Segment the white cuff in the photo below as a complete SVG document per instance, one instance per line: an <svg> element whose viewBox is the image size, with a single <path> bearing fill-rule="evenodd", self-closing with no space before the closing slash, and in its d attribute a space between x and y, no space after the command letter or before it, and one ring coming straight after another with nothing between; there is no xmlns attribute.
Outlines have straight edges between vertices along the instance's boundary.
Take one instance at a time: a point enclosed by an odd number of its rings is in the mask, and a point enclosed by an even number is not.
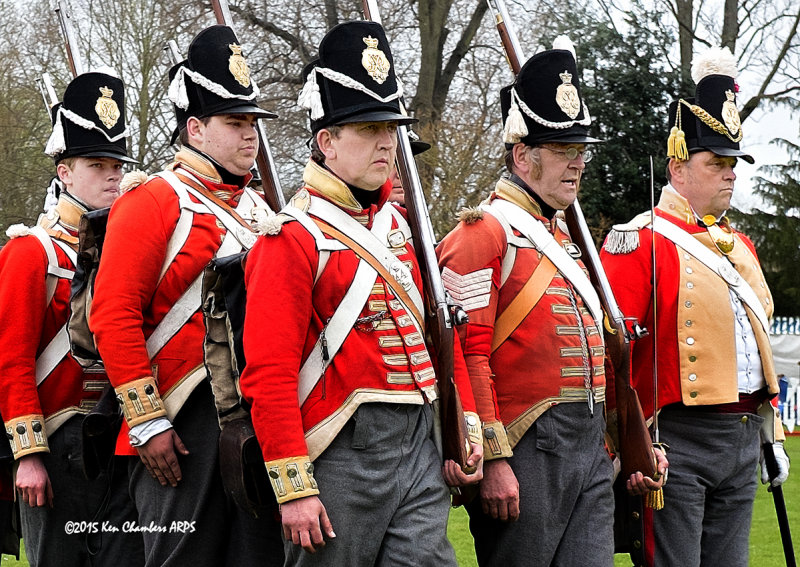
<svg viewBox="0 0 800 567"><path fill-rule="evenodd" d="M149 441L152 437L172 428L171 422L165 417L159 417L131 427L129 434L130 443L132 447L138 447L143 445Z"/></svg>

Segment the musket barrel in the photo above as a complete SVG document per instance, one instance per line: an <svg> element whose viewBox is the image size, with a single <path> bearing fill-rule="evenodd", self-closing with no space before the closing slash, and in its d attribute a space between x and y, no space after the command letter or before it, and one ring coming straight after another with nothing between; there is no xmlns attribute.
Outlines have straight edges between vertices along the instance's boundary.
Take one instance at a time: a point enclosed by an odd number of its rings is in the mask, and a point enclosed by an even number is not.
<svg viewBox="0 0 800 567"><path fill-rule="evenodd" d="M77 45L77 41L72 24L71 14L68 6L66 0L53 0L52 5L53 11L57 14L65 41L68 61L72 75L75 77L83 73L84 69Z"/></svg>
<svg viewBox="0 0 800 567"><path fill-rule="evenodd" d="M257 126L259 141L259 150L256 160L256 166L260 174L266 201L276 213L285 206L285 201L277 170L265 129L259 120ZM228 4L226 0L211 0L212 6L217 23L225 25L233 29L232 18Z"/></svg>

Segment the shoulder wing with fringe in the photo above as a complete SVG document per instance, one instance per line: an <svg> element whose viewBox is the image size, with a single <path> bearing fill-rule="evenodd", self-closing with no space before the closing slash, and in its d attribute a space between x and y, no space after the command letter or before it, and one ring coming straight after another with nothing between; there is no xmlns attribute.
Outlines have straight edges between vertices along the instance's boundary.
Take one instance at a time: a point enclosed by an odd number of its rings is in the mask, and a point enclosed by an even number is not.
<svg viewBox="0 0 800 567"><path fill-rule="evenodd" d="M642 229L651 224L651 211L646 211L636 216L630 221L626 223L614 225L607 237L603 248L610 254L625 254L635 251L640 245L639 233Z"/></svg>

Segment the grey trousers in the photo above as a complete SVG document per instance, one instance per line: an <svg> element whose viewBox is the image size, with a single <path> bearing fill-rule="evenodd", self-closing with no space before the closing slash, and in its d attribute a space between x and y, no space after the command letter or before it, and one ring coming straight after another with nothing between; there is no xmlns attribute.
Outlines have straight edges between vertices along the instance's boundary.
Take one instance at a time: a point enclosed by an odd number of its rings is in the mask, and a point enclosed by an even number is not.
<svg viewBox="0 0 800 567"><path fill-rule="evenodd" d="M146 528L154 526L156 530L143 532L147 567L198 567L243 566L276 567L283 564L283 547L278 520L274 517L263 517L255 520L226 498L219 471L218 439L220 432L214 403L209 385L205 381L196 388L173 421L173 427L190 453L186 456L179 456L182 478L177 487L162 486L152 478L138 458L131 458L129 469L130 491L138 510L138 526Z"/></svg>
<svg viewBox="0 0 800 567"><path fill-rule="evenodd" d="M54 498L53 508L45 507L32 508L20 501L21 524L27 557L32 567L84 567L93 566L138 567L143 564L143 543L140 534L103 531L103 521L116 527L135 519L135 508L127 493L124 459L115 459L109 474L103 473L95 481L89 481L83 476L81 458L81 428L82 416L74 416L49 437L50 454L41 454L53 488Z"/></svg>
<svg viewBox="0 0 800 567"><path fill-rule="evenodd" d="M725 414L701 412L677 408L667 408L659 414L660 440L670 446L668 457L670 464L668 481L664 488L665 508L653 513L653 532L655 543L654 565L658 567L679 566L683 567L712 566L738 567L747 565L749 556L749 535L757 481L760 429L764 419L754 414Z"/></svg>
<svg viewBox="0 0 800 567"><path fill-rule="evenodd" d="M309 554L290 541L286 542L287 566L369 567L376 566L440 567L457 565L453 551L446 534L450 500L449 493L442 476L440 459L431 439L433 414L429 405L370 403L360 406L354 416L324 452L314 462L314 472L320 491L320 498L331 521L336 537L314 554Z"/></svg>
<svg viewBox="0 0 800 567"><path fill-rule="evenodd" d="M467 506L478 562L483 567L589 566L608 567L613 566L613 518L614 502L612 490L613 470L610 458L604 448L605 422L602 405L596 405L592 417L586 403L564 403L553 407L540 416L514 448L514 454L508 461L519 482L520 502L520 518L515 522L501 522L483 513L479 497Z"/></svg>

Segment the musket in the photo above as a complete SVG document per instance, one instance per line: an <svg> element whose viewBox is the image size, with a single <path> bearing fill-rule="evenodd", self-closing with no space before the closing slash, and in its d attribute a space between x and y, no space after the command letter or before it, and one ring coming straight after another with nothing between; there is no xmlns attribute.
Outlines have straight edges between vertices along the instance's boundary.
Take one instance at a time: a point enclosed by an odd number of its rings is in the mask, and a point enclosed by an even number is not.
<svg viewBox="0 0 800 567"><path fill-rule="evenodd" d="M256 157L256 165L260 175L265 199L273 211L277 212L285 206L285 200L269 142L263 125L259 119L257 123L259 142L258 153ZM231 14L226 0L212 0L211 4L218 24L223 24L233 29Z"/></svg>
<svg viewBox="0 0 800 567"><path fill-rule="evenodd" d="M769 486L768 490L772 493L774 503L776 511L784 554L787 567L796 567L796 564L789 522L786 506L781 485L776 486ZM773 446L771 443L765 443L762 447L767 470L770 481L777 477L779 472Z"/></svg>
<svg viewBox="0 0 800 567"><path fill-rule="evenodd" d="M565 218L571 238L583 252L583 260L593 285L597 292L606 315L604 325L607 352L614 367L615 382L614 387L616 402L622 471L626 478L637 471L657 480L659 476L651 438L637 394L630 383L630 341L645 335L646 331L634 322L629 329L627 319L619 308L602 265L580 205L577 199L564 212ZM495 16L496 24L507 59L515 76L519 73L524 55L512 26L503 0L486 0Z"/></svg>
<svg viewBox="0 0 800 567"><path fill-rule="evenodd" d="M83 73L84 69L77 45L77 41L72 23L72 16L66 0L51 0L51 7L58 17L60 25L65 42L68 62L73 78Z"/></svg>
<svg viewBox="0 0 800 567"><path fill-rule="evenodd" d="M43 71L41 78L36 80L38 86L46 108L49 115L51 112L53 107L59 102L57 95L53 86L51 77L49 73Z"/></svg>
<svg viewBox="0 0 800 567"><path fill-rule="evenodd" d="M476 470L466 464L471 450L460 394L454 380L454 344L455 338L454 321L458 324L466 323L466 313L449 301L441 278L435 251L436 241L419 175L410 145L407 127L398 126L398 150L397 154L398 168L406 197L405 204L424 283L429 320L433 319L437 324L430 329L436 353L436 373L439 392L439 410L442 433L442 445L443 457L454 461L468 474ZM381 24L379 9L375 0L363 0L364 18Z"/></svg>

